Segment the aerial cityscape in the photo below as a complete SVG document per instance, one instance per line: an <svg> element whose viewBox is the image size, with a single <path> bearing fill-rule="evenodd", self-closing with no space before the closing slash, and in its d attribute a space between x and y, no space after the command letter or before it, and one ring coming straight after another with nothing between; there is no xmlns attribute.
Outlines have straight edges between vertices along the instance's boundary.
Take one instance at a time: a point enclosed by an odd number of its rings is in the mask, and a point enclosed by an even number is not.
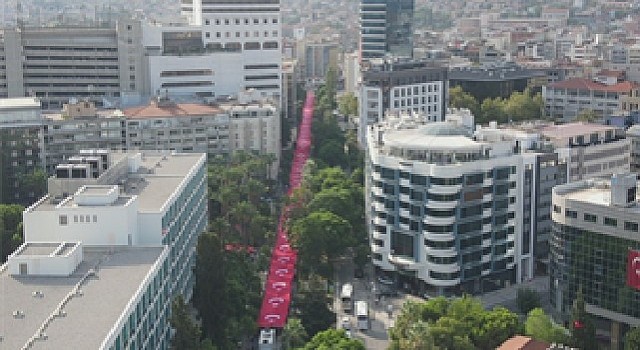
<svg viewBox="0 0 640 350"><path fill-rule="evenodd" d="M640 0L162 0L2 0L0 10L0 349L355 350L640 350Z"/></svg>

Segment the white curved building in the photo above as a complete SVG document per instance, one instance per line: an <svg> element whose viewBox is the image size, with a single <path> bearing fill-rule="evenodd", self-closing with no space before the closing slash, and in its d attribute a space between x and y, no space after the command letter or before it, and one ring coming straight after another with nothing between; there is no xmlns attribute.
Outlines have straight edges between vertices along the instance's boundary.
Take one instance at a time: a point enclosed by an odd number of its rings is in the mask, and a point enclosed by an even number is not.
<svg viewBox="0 0 640 350"><path fill-rule="evenodd" d="M420 123L417 119L397 118L372 126L368 136L367 215L374 266L383 273L391 274L398 284L429 295L446 295L477 292L516 283L532 276L532 240L529 235L523 242L523 204L526 198L531 198L532 186L523 186L526 170L535 169L536 153L521 153L520 149L530 149L535 142L533 134L508 135L502 130L494 128L486 129L473 135L469 129L452 122Z"/></svg>

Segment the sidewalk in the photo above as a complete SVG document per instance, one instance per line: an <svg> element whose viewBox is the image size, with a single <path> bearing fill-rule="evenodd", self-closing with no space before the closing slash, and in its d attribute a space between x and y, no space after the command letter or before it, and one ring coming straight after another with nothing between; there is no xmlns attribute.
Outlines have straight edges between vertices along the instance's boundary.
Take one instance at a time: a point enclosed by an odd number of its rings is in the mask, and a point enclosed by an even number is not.
<svg viewBox="0 0 640 350"><path fill-rule="evenodd" d="M548 298L549 288L549 276L541 276L520 284L512 285L502 289L485 293L477 297L482 301L485 308L490 309L496 306L503 306L513 311L518 311L516 301L517 290L521 288L529 288L538 292L543 309L547 312L550 307Z"/></svg>

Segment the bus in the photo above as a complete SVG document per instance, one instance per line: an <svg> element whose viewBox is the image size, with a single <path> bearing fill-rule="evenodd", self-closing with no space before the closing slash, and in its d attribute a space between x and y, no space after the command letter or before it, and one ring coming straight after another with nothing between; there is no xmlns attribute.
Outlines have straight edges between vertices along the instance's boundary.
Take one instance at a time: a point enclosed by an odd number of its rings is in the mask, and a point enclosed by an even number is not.
<svg viewBox="0 0 640 350"><path fill-rule="evenodd" d="M358 330L363 331L369 329L369 312L368 305L366 301L355 301L355 312L357 323Z"/></svg>
<svg viewBox="0 0 640 350"><path fill-rule="evenodd" d="M353 294L353 285L349 283L345 283L342 287L340 295L341 304L344 312L349 314L352 310L353 299L352 301Z"/></svg>

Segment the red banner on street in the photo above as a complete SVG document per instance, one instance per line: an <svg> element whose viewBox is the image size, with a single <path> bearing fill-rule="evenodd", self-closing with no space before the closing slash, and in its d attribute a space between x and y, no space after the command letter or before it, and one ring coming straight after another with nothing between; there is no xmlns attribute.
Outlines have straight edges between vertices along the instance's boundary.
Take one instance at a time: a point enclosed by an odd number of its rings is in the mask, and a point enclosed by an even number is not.
<svg viewBox="0 0 640 350"><path fill-rule="evenodd" d="M627 273L627 285L633 288L640 290L640 251L633 250L629 250L628 254Z"/></svg>

